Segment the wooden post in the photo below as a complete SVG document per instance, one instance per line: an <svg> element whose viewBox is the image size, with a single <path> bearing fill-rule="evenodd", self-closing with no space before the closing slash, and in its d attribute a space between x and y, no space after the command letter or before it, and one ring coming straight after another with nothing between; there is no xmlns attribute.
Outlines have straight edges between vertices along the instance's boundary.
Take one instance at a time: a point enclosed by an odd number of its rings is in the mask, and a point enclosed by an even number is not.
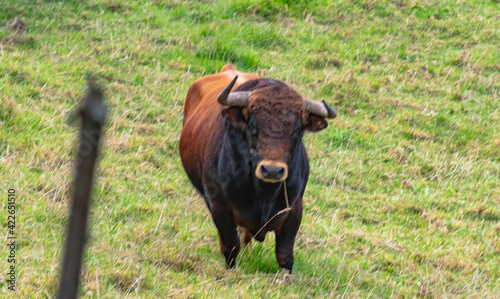
<svg viewBox="0 0 500 299"><path fill-rule="evenodd" d="M88 211L89 207L95 165L98 155L98 148L99 142L102 132L102 127L106 118L107 110L103 103L103 92L93 83L89 79L89 88L87 93L85 102L79 110L78 114L81 118L82 127L80 133L79 145L76 160L76 170L73 194L66 237L66 241L60 281L58 299L76 298L79 285L82 258L86 241Z"/></svg>

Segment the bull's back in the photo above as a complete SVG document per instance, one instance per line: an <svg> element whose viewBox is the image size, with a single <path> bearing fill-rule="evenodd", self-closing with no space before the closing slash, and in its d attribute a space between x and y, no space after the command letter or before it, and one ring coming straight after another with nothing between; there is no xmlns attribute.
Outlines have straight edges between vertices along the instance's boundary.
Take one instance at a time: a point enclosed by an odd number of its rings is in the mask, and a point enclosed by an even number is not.
<svg viewBox="0 0 500 299"><path fill-rule="evenodd" d="M239 77L235 87L236 87L250 80L258 79L258 76L250 74L237 72L231 64L224 66L221 73L210 75L199 79L194 82L189 89L186 99L184 110L184 119L179 146L182 163L191 181L200 192L203 193L202 180L203 174L208 160L215 159L216 149L222 136L222 131L224 127L221 113L222 107L217 101L217 96L231 81L237 74Z"/></svg>
<svg viewBox="0 0 500 299"><path fill-rule="evenodd" d="M236 70L232 64L229 63L222 68L220 73L206 76L195 81L189 88L186 99L184 109L184 124L192 115L196 115L199 113L204 113L203 110L200 112L196 112L201 106L205 109L212 107L220 110L221 106L216 101L218 95L231 81L237 74L239 76L234 88L248 81L258 79L260 78L253 74L243 73Z"/></svg>

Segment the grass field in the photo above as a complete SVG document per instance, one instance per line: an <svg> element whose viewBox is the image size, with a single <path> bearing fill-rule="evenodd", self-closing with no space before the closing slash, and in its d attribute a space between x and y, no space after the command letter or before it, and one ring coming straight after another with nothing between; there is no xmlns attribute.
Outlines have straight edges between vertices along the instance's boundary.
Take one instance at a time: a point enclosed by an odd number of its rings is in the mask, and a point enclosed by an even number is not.
<svg viewBox="0 0 500 299"><path fill-rule="evenodd" d="M86 298L147 298L160 297L224 298L393 297L500 298L500 11L498 1L255 0L220 1L156 0L152 1L82 0L0 0L0 181L3 227L0 235L7 236L7 188L17 190L17 291L14 295L8 292L5 278L0 274L1 294L19 298L52 297L56 293L67 218L78 126L68 121L85 91L87 73L95 73L106 91L111 114L105 132L91 215L91 226L80 295ZM294 275L290 277L280 272L274 256L274 235L268 235L264 243L253 242L239 257L236 270L226 270L218 248L217 233L202 199L195 193L182 168L177 150L182 121L182 108L187 89L196 78L219 71L230 60L240 70L283 81L307 98L325 99L340 112L325 131L304 136L312 167L305 198L304 218L296 241ZM0 246L0 273L6 273L8 248ZM26 24L25 30L15 31L11 26L16 15Z"/></svg>

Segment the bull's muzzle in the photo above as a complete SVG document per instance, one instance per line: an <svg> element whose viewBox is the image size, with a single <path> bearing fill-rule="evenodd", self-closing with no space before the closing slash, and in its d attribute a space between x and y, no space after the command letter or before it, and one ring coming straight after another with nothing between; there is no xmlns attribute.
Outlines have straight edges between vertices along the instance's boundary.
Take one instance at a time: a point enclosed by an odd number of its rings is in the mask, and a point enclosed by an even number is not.
<svg viewBox="0 0 500 299"><path fill-rule="evenodd" d="M288 167L286 163L276 161L266 160L261 160L257 165L255 173L256 177L261 180L266 182L273 183L285 181L288 175Z"/></svg>

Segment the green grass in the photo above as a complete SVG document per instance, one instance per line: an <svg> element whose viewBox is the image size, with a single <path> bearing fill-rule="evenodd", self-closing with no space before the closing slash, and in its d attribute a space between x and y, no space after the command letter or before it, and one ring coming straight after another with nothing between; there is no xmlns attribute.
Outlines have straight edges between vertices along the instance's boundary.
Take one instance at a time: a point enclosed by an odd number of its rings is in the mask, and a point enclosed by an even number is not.
<svg viewBox="0 0 500 299"><path fill-rule="evenodd" d="M176 0L130 1L100 0L68 1L0 0L0 187L6 208L7 188L16 188L18 199L18 297L51 297L56 294L72 179L77 127L67 121L84 93L86 75L94 72L106 90L110 114L105 134L91 213L91 235L85 260L81 296L98 298L205 297L281 298L328 297L439 297L496 298L500 297L500 51L498 1L309 1L301 0L191 1ZM196 78L219 71L230 60L240 70L282 80L304 96L327 101L339 110L339 116L322 132L304 137L311 162L311 175L305 196L304 219L296 241L294 275L289 277L280 272L274 257L274 236L269 235L263 244L254 243L240 256L236 270L227 271L218 249L217 233L202 199L195 193L182 169L177 148L182 122L182 108L187 89ZM10 26L17 15L26 23L26 33L14 33ZM0 271L7 270L6 250L1 248ZM0 278L0 293L9 295L4 278Z"/></svg>

